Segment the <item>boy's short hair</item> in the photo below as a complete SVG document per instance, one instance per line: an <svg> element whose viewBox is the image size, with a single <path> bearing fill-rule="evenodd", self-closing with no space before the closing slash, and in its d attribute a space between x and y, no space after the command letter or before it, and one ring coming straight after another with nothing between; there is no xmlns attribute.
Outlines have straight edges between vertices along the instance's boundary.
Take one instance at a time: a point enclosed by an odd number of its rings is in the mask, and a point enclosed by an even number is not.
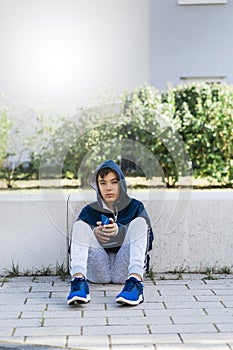
<svg viewBox="0 0 233 350"><path fill-rule="evenodd" d="M101 176L99 177L103 179L106 175L107 176L109 172L113 172L115 173L118 180L119 182L119 176L116 171L115 171L109 167L104 167L106 168L102 168L97 172L96 179L98 183L98 177Z"/></svg>

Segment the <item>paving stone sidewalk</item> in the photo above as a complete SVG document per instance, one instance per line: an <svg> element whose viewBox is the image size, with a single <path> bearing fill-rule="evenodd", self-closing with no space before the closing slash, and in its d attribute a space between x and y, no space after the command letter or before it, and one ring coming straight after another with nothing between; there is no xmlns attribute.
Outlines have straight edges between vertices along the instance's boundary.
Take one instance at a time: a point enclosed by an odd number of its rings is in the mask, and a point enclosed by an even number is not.
<svg viewBox="0 0 233 350"><path fill-rule="evenodd" d="M58 276L40 277L15 277L6 280L0 277L0 349L20 349L24 350L35 349L42 350L59 348L94 350L136 349L163 350L192 350L196 349L223 350L233 350L233 275L220 275L215 279L203 279L204 275L188 274L183 274L182 279L178 279L179 275L165 275L165 279L158 278L154 283L149 278L145 280L145 302L135 307L122 306L115 303L115 296L121 289L123 285L90 285L90 291L92 299L89 304L76 306L66 306L66 297L69 291L69 280L63 281Z"/></svg>

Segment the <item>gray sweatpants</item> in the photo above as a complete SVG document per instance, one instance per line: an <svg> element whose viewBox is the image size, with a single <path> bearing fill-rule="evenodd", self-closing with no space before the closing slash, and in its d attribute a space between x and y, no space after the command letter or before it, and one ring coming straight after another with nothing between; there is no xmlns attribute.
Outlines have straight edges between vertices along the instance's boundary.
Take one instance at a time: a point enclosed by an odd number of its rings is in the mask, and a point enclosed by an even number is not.
<svg viewBox="0 0 233 350"><path fill-rule="evenodd" d="M130 274L135 273L143 276L144 271L146 247L147 247L147 239L148 226L144 218L138 217L129 224L123 244L117 253L107 252L100 244L94 234L89 225L82 221L75 222L72 231L71 254L71 261L70 272L72 276L76 273L81 273L90 281L94 283L124 283L125 280Z"/></svg>

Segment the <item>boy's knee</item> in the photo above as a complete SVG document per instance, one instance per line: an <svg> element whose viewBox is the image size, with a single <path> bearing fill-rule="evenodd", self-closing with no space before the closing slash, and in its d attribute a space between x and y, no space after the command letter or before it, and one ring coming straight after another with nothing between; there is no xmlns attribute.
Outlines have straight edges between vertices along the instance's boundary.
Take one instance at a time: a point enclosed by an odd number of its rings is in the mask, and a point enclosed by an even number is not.
<svg viewBox="0 0 233 350"><path fill-rule="evenodd" d="M73 230L77 229L81 230L85 230L90 229L90 226L85 222L81 220L77 220L79 221L75 221L73 225Z"/></svg>
<svg viewBox="0 0 233 350"><path fill-rule="evenodd" d="M147 229L148 226L146 221L145 218L141 217L139 217L135 218L135 219L131 221L130 226L135 226L136 228L140 227L142 229Z"/></svg>

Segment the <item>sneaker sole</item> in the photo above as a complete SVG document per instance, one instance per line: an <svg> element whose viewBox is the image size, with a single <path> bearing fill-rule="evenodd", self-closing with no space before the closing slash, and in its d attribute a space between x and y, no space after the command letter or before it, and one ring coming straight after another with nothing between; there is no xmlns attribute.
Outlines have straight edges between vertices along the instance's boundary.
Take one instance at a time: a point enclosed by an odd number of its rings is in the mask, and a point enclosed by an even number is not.
<svg viewBox="0 0 233 350"><path fill-rule="evenodd" d="M67 303L68 305L81 304L90 302L91 298L90 299L90 295L89 296L88 294L86 298L75 296L69 300L67 300Z"/></svg>
<svg viewBox="0 0 233 350"><path fill-rule="evenodd" d="M116 303L123 304L131 305L134 306L138 305L144 301L143 295L140 295L138 300L130 300L123 298L125 297L120 297L116 299Z"/></svg>

